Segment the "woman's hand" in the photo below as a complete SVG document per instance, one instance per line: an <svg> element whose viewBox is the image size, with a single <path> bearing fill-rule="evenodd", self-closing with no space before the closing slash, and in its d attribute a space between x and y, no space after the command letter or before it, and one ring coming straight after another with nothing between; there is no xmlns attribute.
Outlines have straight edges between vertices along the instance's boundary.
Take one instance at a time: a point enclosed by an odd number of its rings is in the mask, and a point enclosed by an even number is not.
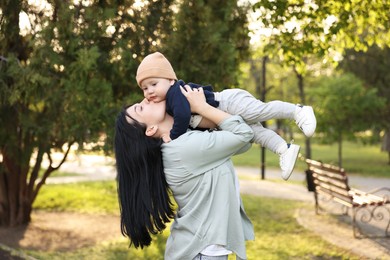
<svg viewBox="0 0 390 260"><path fill-rule="evenodd" d="M217 125L218 125L224 120L230 116L229 114L210 105L206 103L206 98L203 92L202 88L195 89L191 89L191 87L185 84L184 88L180 87L181 92L187 99L190 104L192 112L200 115Z"/></svg>
<svg viewBox="0 0 390 260"><path fill-rule="evenodd" d="M200 114L203 109L207 109L209 105L206 103L206 99L204 93L203 88L197 88L191 89L191 87L187 85L183 87L180 86L182 94L187 98L191 108L191 112Z"/></svg>

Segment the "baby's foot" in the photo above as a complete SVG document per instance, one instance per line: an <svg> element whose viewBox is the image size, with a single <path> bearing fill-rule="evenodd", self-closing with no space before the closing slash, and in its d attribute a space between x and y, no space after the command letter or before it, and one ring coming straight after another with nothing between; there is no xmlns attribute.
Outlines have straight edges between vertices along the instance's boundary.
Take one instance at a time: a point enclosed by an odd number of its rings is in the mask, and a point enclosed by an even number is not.
<svg viewBox="0 0 390 260"><path fill-rule="evenodd" d="M280 166L282 170L282 177L284 180L288 180L291 175L295 165L295 163L297 159L300 148L300 146L298 145L292 144L288 144L288 149L280 155Z"/></svg>
<svg viewBox="0 0 390 260"><path fill-rule="evenodd" d="M313 108L310 106L303 106L298 104L296 107L294 118L296 123L301 130L302 130L305 135L305 136L310 137L314 134L316 127L316 118L314 114Z"/></svg>

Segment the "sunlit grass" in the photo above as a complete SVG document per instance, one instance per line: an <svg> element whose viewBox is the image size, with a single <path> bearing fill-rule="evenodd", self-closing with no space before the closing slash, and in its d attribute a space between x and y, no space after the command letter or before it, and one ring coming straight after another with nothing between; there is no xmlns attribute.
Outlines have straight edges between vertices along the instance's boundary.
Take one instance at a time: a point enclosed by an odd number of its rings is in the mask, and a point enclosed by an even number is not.
<svg viewBox="0 0 390 260"><path fill-rule="evenodd" d="M48 184L43 186L36 200L33 205L33 208L38 210L59 211L77 212L86 213L115 214L119 214L119 207L117 197L116 184L113 180L109 182L83 182L75 184Z"/></svg>
<svg viewBox="0 0 390 260"><path fill-rule="evenodd" d="M247 249L248 259L269 259L350 259L356 257L335 246L331 245L316 235L300 226L295 219L294 215L297 208L313 206L302 202L286 201L285 200L244 195L243 199L246 211L254 225L256 240L247 242ZM115 182L111 181L102 182L69 184L46 185L34 204L34 209L53 211L68 211L92 214L119 214L118 209ZM129 259L163 259L166 240L169 234L169 226L163 233L153 238L152 245L143 250L131 248L126 238L103 242L95 246L68 252L56 252L24 251L28 254L41 260L70 259L89 259L102 260L110 259L114 260ZM230 260L236 257L229 256Z"/></svg>

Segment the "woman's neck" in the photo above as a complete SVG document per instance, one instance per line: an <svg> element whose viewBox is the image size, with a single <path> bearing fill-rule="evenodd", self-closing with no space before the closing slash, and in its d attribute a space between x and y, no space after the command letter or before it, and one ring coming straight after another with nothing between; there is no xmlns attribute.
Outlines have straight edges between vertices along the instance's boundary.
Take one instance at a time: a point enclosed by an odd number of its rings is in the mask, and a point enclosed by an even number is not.
<svg viewBox="0 0 390 260"><path fill-rule="evenodd" d="M164 136L169 136L170 134L170 132L173 126L174 121L172 116L166 114L166 116L163 122L160 123L158 127L158 131L156 133L156 137L162 138Z"/></svg>

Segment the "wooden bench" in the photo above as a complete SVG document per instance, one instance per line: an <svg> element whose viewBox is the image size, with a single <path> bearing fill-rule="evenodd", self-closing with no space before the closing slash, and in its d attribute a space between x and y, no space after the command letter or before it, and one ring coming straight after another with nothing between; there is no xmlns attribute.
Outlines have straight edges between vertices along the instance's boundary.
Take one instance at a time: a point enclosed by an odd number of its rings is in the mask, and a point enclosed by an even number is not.
<svg viewBox="0 0 390 260"><path fill-rule="evenodd" d="M315 205L316 215L324 211L322 204L332 201L342 206L343 214L348 215L349 210L351 210L351 214L353 230L353 234L355 238L372 237L390 237L390 187L380 188L369 192L365 192L357 189L351 188L348 183L348 178L344 169L328 164L309 159L302 159L307 163L308 167L306 174L308 190L314 192ZM379 230L385 229L383 235L372 234L368 234L362 230L362 225L372 225L372 222L379 222L381 223Z"/></svg>

